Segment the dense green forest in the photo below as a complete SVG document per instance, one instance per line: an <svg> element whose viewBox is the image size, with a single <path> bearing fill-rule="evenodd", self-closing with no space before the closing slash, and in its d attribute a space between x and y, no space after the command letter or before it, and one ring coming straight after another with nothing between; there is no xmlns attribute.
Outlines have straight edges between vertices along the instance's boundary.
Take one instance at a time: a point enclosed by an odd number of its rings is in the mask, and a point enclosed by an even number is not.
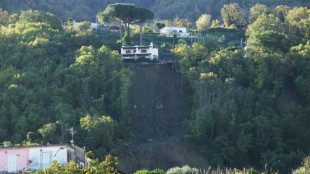
<svg viewBox="0 0 310 174"><path fill-rule="evenodd" d="M238 0L238 4L224 5L232 2L228 1L199 0L195 1L153 1L126 0L118 2L130 2L153 10L156 17L172 19L176 17L185 18L194 23L203 12L222 21L212 21L206 14L200 23L205 24L193 40L185 39L159 37L154 34L145 38L149 41L154 41L161 49L170 50L172 55L176 57L181 75L187 102L191 109L184 124L186 128L186 140L199 148L200 152L207 156L212 166L219 166L256 168L262 171L268 167L286 174L297 168L305 157L309 155L310 137L309 119L310 105L310 9L295 6L309 6L309 2L300 0L292 1L246 1ZM133 137L131 129L129 95L132 71L126 68L117 50L120 46L116 34L111 32L97 33L89 28L90 22L85 22L74 29L70 23L63 27L61 20L71 17L77 20L94 20L97 12L102 11L113 0L69 1L33 0L29 1L13 0L1 0L0 7L10 12L0 10L0 142L6 143L23 144L69 143L71 133L66 130L72 127L78 132L74 137L76 144L85 146L103 160L106 154L118 155L120 152L117 145L125 139ZM75 170L76 164L69 163L67 168L55 164L56 170ZM137 28L131 27L132 35L126 35L134 40L138 40ZM144 25L143 30L145 34L155 32L151 25ZM235 24L243 20L249 23L247 27L238 29ZM238 41L242 38L245 43L237 46L230 40ZM188 24L186 20L177 19L176 22ZM309 159L304 163L304 167L309 164ZM164 173L161 169L153 173ZM97 159L93 164L100 166ZM26 10L30 8L43 11ZM136 173L148 173L142 170Z"/></svg>
<svg viewBox="0 0 310 174"><path fill-rule="evenodd" d="M46 12L50 12L54 14L64 21L69 17L71 17L77 21L82 21L86 20L95 22L96 18L95 17L97 13L104 10L108 4L115 3L133 3L138 6L150 9L154 12L156 18L163 19L173 19L177 17L189 19L192 22L196 21L201 14L210 14L213 19L220 19L221 15L220 10L224 4L238 3L245 13L247 13L248 9L258 3L266 5L270 7L274 7L278 5L301 6L310 6L309 1L305 0L272 0L274 1L266 0L224 0L220 1L210 0L64 0L60 1L50 0L0 0L0 8L1 8L10 12L20 13L20 10L34 9Z"/></svg>
<svg viewBox="0 0 310 174"><path fill-rule="evenodd" d="M45 12L50 12L54 14L64 22L68 17L71 17L77 21L91 21L95 22L97 13L104 10L108 4L119 2L120 3L133 3L139 6L146 8L150 8L154 4L154 0L117 0L119 1L112 0L63 0L59 1L51 0L26 0L28 1L22 0L0 0L0 8L1 8L10 12L20 13L20 10L25 10L29 9L38 10Z"/></svg>
<svg viewBox="0 0 310 174"><path fill-rule="evenodd" d="M233 48L223 48L218 51L211 40L203 43L194 43L192 48L185 42L180 42L172 51L178 56L181 72L192 90L192 113L190 117L187 136L188 140L197 144L205 155L209 156L211 161L214 165L237 166L256 166L261 169L266 164L273 169L277 169L282 173L288 173L309 153L310 135L309 122L310 124L309 111L310 107L309 94L310 42L308 38L310 33L309 22L310 10L304 7L291 9L286 6L279 6L273 9L267 9L267 13L260 14L254 22L247 28L246 33L248 37L246 50Z"/></svg>
<svg viewBox="0 0 310 174"><path fill-rule="evenodd" d="M96 148L95 153L102 154L107 150L111 150L114 140L125 137L129 135L128 100L128 89L130 85L131 72L124 67L120 56L117 51L113 51L101 43L98 35L87 27L80 27L75 30L63 30L61 23L55 16L49 13L43 13L36 11L23 11L20 16L10 15L3 11L1 15L0 46L0 97L0 142L7 141L14 143L50 143L54 144L59 142L66 143L70 134L65 134L67 129L73 127L79 130L75 139L77 144L83 144L90 149ZM104 134L110 136L102 136Z"/></svg>

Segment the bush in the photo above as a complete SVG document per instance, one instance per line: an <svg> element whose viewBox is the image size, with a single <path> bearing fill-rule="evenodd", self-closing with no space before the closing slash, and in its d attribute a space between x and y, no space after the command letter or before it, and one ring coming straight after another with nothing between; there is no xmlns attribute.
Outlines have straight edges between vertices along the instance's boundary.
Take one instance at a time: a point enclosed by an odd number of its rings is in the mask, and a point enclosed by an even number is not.
<svg viewBox="0 0 310 174"><path fill-rule="evenodd" d="M142 170L136 171L135 174L165 174L165 172L161 169L156 169L152 171L151 171L144 169Z"/></svg>
<svg viewBox="0 0 310 174"><path fill-rule="evenodd" d="M248 169L247 172L247 174L258 174L260 173L256 170L252 168L253 169Z"/></svg>
<svg viewBox="0 0 310 174"><path fill-rule="evenodd" d="M166 174L198 174L198 169L189 167L189 166L186 165L181 168L179 167L175 167L168 170Z"/></svg>
<svg viewBox="0 0 310 174"><path fill-rule="evenodd" d="M123 39L123 44L124 46L128 46L132 45L132 39L130 34L131 33L127 31L124 36Z"/></svg>
<svg viewBox="0 0 310 174"><path fill-rule="evenodd" d="M145 27L144 25L142 29L143 33L153 33L153 29L149 26L145 25Z"/></svg>
<svg viewBox="0 0 310 174"><path fill-rule="evenodd" d="M307 174L310 170L310 156L306 157L303 161L302 166L297 169L293 171L293 174Z"/></svg>
<svg viewBox="0 0 310 174"><path fill-rule="evenodd" d="M292 169L296 168L300 163L305 156L305 155L303 152L299 151L295 152L291 152L287 154L276 154L269 151L268 152L262 155L262 165L266 164L268 169L270 168L274 171L278 171L281 173L290 173Z"/></svg>

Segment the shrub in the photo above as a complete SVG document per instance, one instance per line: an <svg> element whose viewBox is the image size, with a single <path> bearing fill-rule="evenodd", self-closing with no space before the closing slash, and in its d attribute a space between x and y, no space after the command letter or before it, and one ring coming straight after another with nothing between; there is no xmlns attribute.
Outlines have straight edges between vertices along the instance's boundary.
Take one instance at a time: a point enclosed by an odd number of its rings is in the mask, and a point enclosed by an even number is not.
<svg viewBox="0 0 310 174"><path fill-rule="evenodd" d="M136 171L135 174L165 174L165 172L161 169L156 169L152 171L151 171L144 169L142 170Z"/></svg>
<svg viewBox="0 0 310 174"><path fill-rule="evenodd" d="M175 167L168 170L166 174L198 174L198 169L189 167L189 166L186 165L181 168L179 167Z"/></svg>

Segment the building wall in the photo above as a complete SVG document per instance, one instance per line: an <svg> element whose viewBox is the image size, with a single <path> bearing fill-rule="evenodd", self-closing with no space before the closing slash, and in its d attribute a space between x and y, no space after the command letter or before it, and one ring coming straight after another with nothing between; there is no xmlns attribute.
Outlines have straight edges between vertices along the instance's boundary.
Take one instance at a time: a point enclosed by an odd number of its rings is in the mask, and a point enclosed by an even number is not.
<svg viewBox="0 0 310 174"><path fill-rule="evenodd" d="M121 48L121 54L126 54L126 51L131 51L132 54L135 50L138 50L135 48Z"/></svg>
<svg viewBox="0 0 310 174"><path fill-rule="evenodd" d="M123 55L123 59L132 59L141 57L142 56L138 54L143 54L142 51L142 50L146 50L145 54L150 53L152 54L148 56L145 57L151 59L152 61L155 55L155 58L159 58L157 57L159 56L158 49L153 47L153 43L150 43L152 44L148 47L140 47L138 46L130 48L121 48L121 53L122 55L127 54L132 54L132 55L125 57ZM125 52L127 51L130 51L130 53Z"/></svg>
<svg viewBox="0 0 310 174"><path fill-rule="evenodd" d="M158 58L159 55L158 50L157 48L154 48L150 50L152 55L152 58L151 58L153 61L154 56Z"/></svg>
<svg viewBox="0 0 310 174"><path fill-rule="evenodd" d="M180 29L182 32L182 33L186 33L187 32L186 28L180 27L164 27L161 31L161 33L168 34L170 33L168 32L173 32L174 30L179 33L180 33Z"/></svg>
<svg viewBox="0 0 310 174"><path fill-rule="evenodd" d="M12 155L16 156L16 170L17 172L26 171L28 170L28 163L29 149L27 148L14 148L12 149L0 149L0 172L8 172L8 159L10 155Z"/></svg>
<svg viewBox="0 0 310 174"><path fill-rule="evenodd" d="M91 29L97 29L99 26L99 24L97 23L91 23L90 28ZM82 22L74 22L73 25L73 27L76 27L82 24Z"/></svg>
<svg viewBox="0 0 310 174"><path fill-rule="evenodd" d="M30 164L29 165L29 169L35 171L41 169L47 168L49 167L51 162L53 161L57 161L58 162L62 165L65 165L67 162L67 147L65 146L58 146L56 147L34 147L29 149L29 160L31 160Z"/></svg>
<svg viewBox="0 0 310 174"><path fill-rule="evenodd" d="M181 37L188 37L189 35L189 33L187 33L187 29L182 27L163 27L165 28L161 29L160 33L168 36L172 37L172 34L170 34L174 32L172 31L176 31ZM182 32L179 31L181 30Z"/></svg>
<svg viewBox="0 0 310 174"><path fill-rule="evenodd" d="M75 152L73 153L75 153L78 160L77 162L81 162L81 161L85 163L85 150L86 149L82 148L75 146L74 149Z"/></svg>

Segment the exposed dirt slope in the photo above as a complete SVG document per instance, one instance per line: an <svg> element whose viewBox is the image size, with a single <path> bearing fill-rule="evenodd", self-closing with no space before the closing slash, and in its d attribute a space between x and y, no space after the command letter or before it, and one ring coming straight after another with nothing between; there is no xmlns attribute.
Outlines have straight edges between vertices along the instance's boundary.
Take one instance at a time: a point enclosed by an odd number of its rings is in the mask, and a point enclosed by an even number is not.
<svg viewBox="0 0 310 174"><path fill-rule="evenodd" d="M166 169L177 166L182 166L187 164L193 167L208 168L208 162L195 148L184 140L185 131L183 124L187 110L185 99L181 93L180 75L170 68L165 65L159 65L153 64L149 65L129 64L127 65L134 73L132 80L132 85L130 93L131 113L133 128L136 137L134 141L128 144L124 144L122 147L123 154L120 158L119 168L127 173L132 173L139 169L153 169L157 168Z"/></svg>

